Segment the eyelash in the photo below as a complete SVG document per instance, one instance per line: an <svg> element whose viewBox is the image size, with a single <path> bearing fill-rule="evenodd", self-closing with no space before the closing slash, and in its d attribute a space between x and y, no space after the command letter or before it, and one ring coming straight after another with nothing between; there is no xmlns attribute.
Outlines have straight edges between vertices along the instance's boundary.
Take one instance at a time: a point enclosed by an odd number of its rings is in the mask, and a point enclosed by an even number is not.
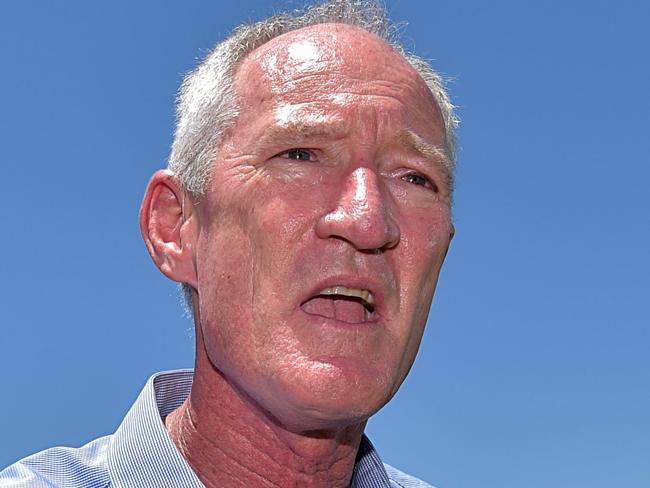
<svg viewBox="0 0 650 488"><path fill-rule="evenodd" d="M414 173L408 173L410 174L402 175L401 179L410 183L430 189L437 193L438 189L437 185L428 178L420 174ZM416 183L412 181L409 181L409 178L419 178L421 181L421 183Z"/></svg>
<svg viewBox="0 0 650 488"><path fill-rule="evenodd" d="M308 149L300 148L293 148L278 154L278 157L285 157L288 159L295 161L313 161L313 152ZM310 159L301 159L298 157L294 157L288 156L292 153L304 153Z"/></svg>

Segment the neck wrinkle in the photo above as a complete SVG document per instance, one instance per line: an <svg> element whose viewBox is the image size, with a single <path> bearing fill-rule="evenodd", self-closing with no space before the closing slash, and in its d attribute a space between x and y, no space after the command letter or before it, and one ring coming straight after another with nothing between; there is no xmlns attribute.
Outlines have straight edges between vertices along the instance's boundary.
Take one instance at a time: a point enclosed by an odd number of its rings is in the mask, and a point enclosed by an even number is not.
<svg viewBox="0 0 650 488"><path fill-rule="evenodd" d="M207 488L228 486L237 487L345 487L349 486L357 453L365 425L365 421L334 431L325 431L306 433L291 432L281 426L235 389L218 370L209 365L209 379L198 373L205 370L205 365L198 365L201 359L197 357L194 383L189 397L181 406L167 417L165 424L175 445Z"/></svg>

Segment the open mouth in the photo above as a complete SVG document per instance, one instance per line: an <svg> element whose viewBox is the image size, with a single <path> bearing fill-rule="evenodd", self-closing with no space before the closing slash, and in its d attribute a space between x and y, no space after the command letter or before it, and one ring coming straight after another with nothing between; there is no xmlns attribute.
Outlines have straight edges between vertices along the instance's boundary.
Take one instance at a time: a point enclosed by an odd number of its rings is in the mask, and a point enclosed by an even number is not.
<svg viewBox="0 0 650 488"><path fill-rule="evenodd" d="M348 323L361 323L369 321L373 319L375 314L375 303L373 295L369 290L354 288L350 288L340 285L325 288L312 297L301 304L301 309L305 312L311 315L315 315Z"/></svg>

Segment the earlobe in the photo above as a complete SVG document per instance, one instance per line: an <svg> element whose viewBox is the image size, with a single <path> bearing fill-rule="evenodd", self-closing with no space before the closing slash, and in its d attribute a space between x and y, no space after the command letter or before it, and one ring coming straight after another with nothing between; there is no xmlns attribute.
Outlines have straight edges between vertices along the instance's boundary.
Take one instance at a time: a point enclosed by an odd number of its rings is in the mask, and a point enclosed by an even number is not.
<svg viewBox="0 0 650 488"><path fill-rule="evenodd" d="M167 170L160 170L154 174L146 190L140 211L140 227L145 244L154 262L161 272L174 281L185 283L196 288L196 272L194 264L194 244L196 236L196 225L191 196L183 189L173 174Z"/></svg>

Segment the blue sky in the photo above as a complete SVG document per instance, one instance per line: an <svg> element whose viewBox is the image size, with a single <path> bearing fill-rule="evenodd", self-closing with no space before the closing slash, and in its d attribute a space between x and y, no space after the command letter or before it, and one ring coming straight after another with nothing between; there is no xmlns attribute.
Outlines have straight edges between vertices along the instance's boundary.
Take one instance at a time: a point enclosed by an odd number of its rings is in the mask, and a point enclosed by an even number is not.
<svg viewBox="0 0 650 488"><path fill-rule="evenodd" d="M650 161L647 148L650 123L649 7L642 1L471 1L393 2L388 3L394 21L409 21L402 31L406 44L453 80L449 86L462 118L455 213L457 233L445 265L418 360L397 398L370 422L368 429L384 460L443 488L650 487L650 257ZM180 79L210 47L242 19L260 17L285 4L256 1L222 2L120 2L3 2L0 8L0 116L2 187L7 205L0 247L2 254L0 370L0 467L50 445L79 445L115 429L151 372L193 365L193 337L174 288L152 265L139 236L136 213L149 176L165 164L173 130L173 102Z"/></svg>

